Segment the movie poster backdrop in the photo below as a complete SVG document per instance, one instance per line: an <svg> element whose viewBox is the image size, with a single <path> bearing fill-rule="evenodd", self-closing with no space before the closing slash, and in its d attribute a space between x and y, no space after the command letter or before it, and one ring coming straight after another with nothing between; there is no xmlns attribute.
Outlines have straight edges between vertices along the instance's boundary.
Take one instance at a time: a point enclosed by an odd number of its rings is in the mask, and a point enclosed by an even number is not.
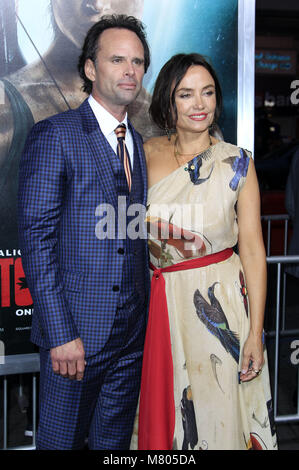
<svg viewBox="0 0 299 470"><path fill-rule="evenodd" d="M225 140L235 144L237 132L238 0L103 0L0 0L0 242L0 340L6 355L30 353L36 350L30 341L31 318L34 308L22 266L17 233L17 196L19 159L28 133L34 123L59 112L79 106L86 96L81 89L82 85L77 72L77 62L83 40L88 29L105 14L116 13L126 13L140 18L146 26L147 35L151 50L151 65L144 79L143 88L137 100L129 109L129 114L135 126L145 139L162 132L150 126L147 113L155 80L160 69L172 55L182 52L198 52L208 57L216 70L222 85L224 100L224 108L220 124L221 131Z"/></svg>

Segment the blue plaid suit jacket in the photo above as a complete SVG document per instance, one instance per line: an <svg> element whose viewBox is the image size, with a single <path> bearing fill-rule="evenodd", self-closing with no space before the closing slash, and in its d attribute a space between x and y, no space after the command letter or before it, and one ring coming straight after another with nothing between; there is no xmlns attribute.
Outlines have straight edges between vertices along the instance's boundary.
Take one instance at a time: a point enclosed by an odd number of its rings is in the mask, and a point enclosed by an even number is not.
<svg viewBox="0 0 299 470"><path fill-rule="evenodd" d="M114 153L101 131L87 100L79 108L59 114L37 123L29 134L20 163L18 212L19 216L19 237L23 266L34 303L31 338L34 343L47 349L67 342L79 337L83 340L86 356L99 352L105 344L109 336L117 307L119 292L116 287L121 285L124 256L120 253L125 241L116 239L99 240L96 236L95 229L98 219L95 214L98 204L111 204L117 212L118 201L115 181L110 161ZM141 137L130 124L135 147L134 156L140 160L144 191L142 204L146 204L147 185L146 168ZM144 265L148 267L146 239L144 240Z"/></svg>

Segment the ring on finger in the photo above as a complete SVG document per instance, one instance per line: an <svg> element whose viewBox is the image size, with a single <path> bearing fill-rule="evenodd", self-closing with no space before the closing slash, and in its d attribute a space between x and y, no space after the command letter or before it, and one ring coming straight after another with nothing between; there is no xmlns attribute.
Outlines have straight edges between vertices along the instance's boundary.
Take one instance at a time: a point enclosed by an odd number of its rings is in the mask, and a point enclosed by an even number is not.
<svg viewBox="0 0 299 470"><path fill-rule="evenodd" d="M260 375L261 371L261 369L258 370L254 369L253 371L256 375L256 376Z"/></svg>

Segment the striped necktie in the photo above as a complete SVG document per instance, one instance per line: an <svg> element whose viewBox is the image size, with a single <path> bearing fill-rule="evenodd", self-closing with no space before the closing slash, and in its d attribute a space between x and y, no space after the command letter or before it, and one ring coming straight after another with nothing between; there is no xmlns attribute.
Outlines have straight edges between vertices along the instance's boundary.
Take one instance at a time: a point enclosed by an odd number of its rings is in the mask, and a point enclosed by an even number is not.
<svg viewBox="0 0 299 470"><path fill-rule="evenodd" d="M123 164L126 177L129 189L129 192L131 189L132 181L130 164L128 151L126 146L125 143L126 125L124 124L120 124L115 130L115 131L117 138L118 143L117 148L117 154Z"/></svg>

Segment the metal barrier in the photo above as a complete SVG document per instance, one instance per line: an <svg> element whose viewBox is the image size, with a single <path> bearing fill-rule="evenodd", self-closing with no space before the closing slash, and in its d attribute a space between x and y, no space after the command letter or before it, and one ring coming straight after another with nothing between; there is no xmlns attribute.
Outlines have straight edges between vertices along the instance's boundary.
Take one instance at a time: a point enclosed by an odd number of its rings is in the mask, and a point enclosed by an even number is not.
<svg viewBox="0 0 299 470"><path fill-rule="evenodd" d="M25 354L27 355L5 356L5 364L0 364L0 374L3 378L3 446L3 450L10 450L15 449L26 450L35 449L37 408L37 399L36 386L37 374L39 371L39 354ZM282 215L276 215L262 216L262 220L266 220L268 229L266 249L267 253L267 262L268 266L277 264L276 297L276 309L275 330L266 332L266 336L275 338L274 386L273 393L274 417L276 423L282 423L299 421L299 372L298 375L298 384L297 413L292 415L278 415L278 393L279 359L279 349L281 336L291 336L299 334L299 329L287 330L285 326L286 282L286 273L283 271L283 283L281 283L282 264L295 263L299 263L299 256L287 256L287 247L288 227L289 216L284 214ZM7 407L7 376L15 374L27 374L32 373L32 415L33 431L32 444L28 446L10 447L7 446L8 412ZM284 252L282 256L270 256L271 236L271 221L284 220ZM281 284L283 285L281 290Z"/></svg>
<svg viewBox="0 0 299 470"><path fill-rule="evenodd" d="M266 337L275 337L275 352L274 375L273 405L274 407L274 418L277 423L282 422L290 422L299 421L299 370L297 376L297 413L293 415L278 415L278 389L279 367L279 349L281 336L290 336L298 335L299 339L299 329L286 329L286 274L285 270L282 271L282 264L299 263L299 256L287 256L289 222L290 218L288 214L280 214L276 215L266 215L261 217L261 220L267 222L267 233L266 242L267 264L270 265L277 264L276 295L276 315L275 330L266 332ZM282 256L270 256L271 250L271 230L273 221L284 221L284 228L283 251ZM283 275L283 281L280 280Z"/></svg>
<svg viewBox="0 0 299 470"><path fill-rule="evenodd" d="M279 367L279 356L280 336L291 336L298 335L299 339L299 329L286 330L284 324L281 329L281 317L280 313L281 307L281 264L299 263L299 256L275 256L271 257L267 257L267 265L277 264L276 303L276 314L275 331L276 332L268 332L266 336L270 336L274 333L275 337L275 354L274 377L273 403L274 409L274 416L275 422L290 422L299 421L299 370L297 376L297 413L292 415L282 415L278 416L277 409L278 411L278 389Z"/></svg>
<svg viewBox="0 0 299 470"><path fill-rule="evenodd" d="M288 236L289 222L290 218L288 214L279 214L277 215L266 215L261 217L261 220L267 222L267 232L266 251L267 257L270 257L271 251L271 235L272 221L284 221L284 232L283 247L283 251L282 255L285 256L287 255ZM285 328L285 316L286 294L286 274L287 273L283 272L283 279L282 302L282 330L286 329ZM274 335L276 332L270 332L269 335Z"/></svg>
<svg viewBox="0 0 299 470"><path fill-rule="evenodd" d="M36 428L37 406L37 395L36 391L37 387L37 375L40 367L39 354L26 354L22 355L17 355L5 356L3 363L0 366L0 376L2 376L3 386L3 446L2 450L33 450L36 446L35 442L36 438ZM8 447L8 377L12 375L22 375L28 373L32 373L32 425L33 427L32 444L28 446Z"/></svg>
<svg viewBox="0 0 299 470"><path fill-rule="evenodd" d="M266 249L267 257L271 256L270 255L271 247L271 235L272 221L284 221L284 238L283 251L283 255L287 255L287 254L288 233L290 216L287 214L280 214L276 215L267 215L261 216L261 221L266 221L267 223L267 236Z"/></svg>

